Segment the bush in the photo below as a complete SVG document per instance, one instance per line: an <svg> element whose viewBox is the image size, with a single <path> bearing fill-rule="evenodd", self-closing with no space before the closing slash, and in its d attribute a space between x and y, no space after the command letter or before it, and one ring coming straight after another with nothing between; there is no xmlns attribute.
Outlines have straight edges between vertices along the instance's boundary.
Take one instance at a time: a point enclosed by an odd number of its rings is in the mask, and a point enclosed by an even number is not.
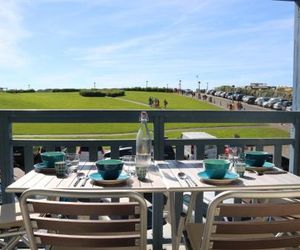
<svg viewBox="0 0 300 250"><path fill-rule="evenodd" d="M79 92L79 89L71 88L64 88L60 89L52 89L52 92Z"/></svg>
<svg viewBox="0 0 300 250"><path fill-rule="evenodd" d="M112 97L123 96L125 95L125 91L124 90L116 89L83 89L79 92L81 96L88 97L106 97L104 96Z"/></svg>
<svg viewBox="0 0 300 250"><path fill-rule="evenodd" d="M21 89L10 89L5 92L10 93L33 93L36 91L33 89L29 89L25 90Z"/></svg>
<svg viewBox="0 0 300 250"><path fill-rule="evenodd" d="M86 89L82 89L82 91L81 89L79 93L81 96L88 97L103 97L107 95L100 90L95 90L97 89L92 90Z"/></svg>
<svg viewBox="0 0 300 250"><path fill-rule="evenodd" d="M171 88L167 88L163 87L164 88L154 87L149 87L145 88L141 87L133 87L131 88L124 88L125 91L137 91L154 92L170 92L168 93L176 92L176 90Z"/></svg>
<svg viewBox="0 0 300 250"><path fill-rule="evenodd" d="M123 96L125 95L125 91L121 89L102 89L101 91L107 95L105 96L112 97Z"/></svg>

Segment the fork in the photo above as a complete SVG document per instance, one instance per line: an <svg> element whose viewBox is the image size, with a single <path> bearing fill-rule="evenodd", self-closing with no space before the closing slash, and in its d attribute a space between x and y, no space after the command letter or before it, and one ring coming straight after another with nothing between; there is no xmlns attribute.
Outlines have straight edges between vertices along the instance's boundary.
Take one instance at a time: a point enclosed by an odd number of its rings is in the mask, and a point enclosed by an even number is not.
<svg viewBox="0 0 300 250"><path fill-rule="evenodd" d="M83 178L84 180L82 184L81 183L81 187L84 187L88 180L89 180L89 176L87 175L84 177Z"/></svg>
<svg viewBox="0 0 300 250"><path fill-rule="evenodd" d="M85 175L83 173L79 172L78 172L76 176L77 179L73 185L75 188L84 177L83 175Z"/></svg>

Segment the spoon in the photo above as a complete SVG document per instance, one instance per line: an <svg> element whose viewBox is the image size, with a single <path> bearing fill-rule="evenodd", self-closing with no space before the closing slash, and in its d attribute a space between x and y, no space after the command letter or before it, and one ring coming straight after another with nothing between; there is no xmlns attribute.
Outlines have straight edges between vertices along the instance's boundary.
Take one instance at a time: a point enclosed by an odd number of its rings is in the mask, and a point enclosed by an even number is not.
<svg viewBox="0 0 300 250"><path fill-rule="evenodd" d="M185 173L181 172L179 172L178 175L179 178L183 180L187 183L189 187L191 186L187 178L187 175Z"/></svg>
<svg viewBox="0 0 300 250"><path fill-rule="evenodd" d="M84 173L80 172L78 172L76 176L77 179L73 185L75 188L77 186L80 181L84 178Z"/></svg>
<svg viewBox="0 0 300 250"><path fill-rule="evenodd" d="M182 172L179 172L178 175L180 179L185 180L188 184L191 183L187 181L189 180L190 181L196 186L198 186L196 182L189 176Z"/></svg>

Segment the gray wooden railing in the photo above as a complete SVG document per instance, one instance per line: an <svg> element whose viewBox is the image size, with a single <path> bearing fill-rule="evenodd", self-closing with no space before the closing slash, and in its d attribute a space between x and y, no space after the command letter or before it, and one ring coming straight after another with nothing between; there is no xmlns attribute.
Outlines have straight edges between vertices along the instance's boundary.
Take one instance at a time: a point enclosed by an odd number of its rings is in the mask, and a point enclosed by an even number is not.
<svg viewBox="0 0 300 250"><path fill-rule="evenodd" d="M289 170L296 174L300 174L300 156L299 152L300 132L300 112L285 112L237 111L233 112L225 111L201 111L183 110L177 111L155 110L149 110L148 112L150 123L153 123L153 137L154 158L159 160L164 158L164 148L166 144L175 147L176 153L176 159L183 159L185 145L197 145L197 156L199 159L203 158L205 145L217 145L218 153L222 152L224 145L230 144L239 146L250 145L255 145L257 149L262 149L263 146L270 145L274 146L274 163L279 167L281 162L282 145L291 145L291 150L290 165ZM135 140L93 140L89 139L79 140L54 140L14 139L12 136L12 124L17 123L138 123L138 118L141 110L0 110L0 135L1 139L0 148L0 165L2 180L1 186L3 203L9 202L14 198L5 192L5 188L13 181L13 146L20 146L24 147L25 157L25 170L28 171L33 168L33 147L39 145L45 146L49 150L53 150L55 146L65 146L73 148L77 146L89 146L90 160L93 161L97 159L97 148L100 146L111 146L111 157L115 158L119 158L119 147L130 146L135 147ZM166 123L251 123L291 123L293 126L291 138L261 138L257 139L249 138L211 139L165 139L164 127Z"/></svg>

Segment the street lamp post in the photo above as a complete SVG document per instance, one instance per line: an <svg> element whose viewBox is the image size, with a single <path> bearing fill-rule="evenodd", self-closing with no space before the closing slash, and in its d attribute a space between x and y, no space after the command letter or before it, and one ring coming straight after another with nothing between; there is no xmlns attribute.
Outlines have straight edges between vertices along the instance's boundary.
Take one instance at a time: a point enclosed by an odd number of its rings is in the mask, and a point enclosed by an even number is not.
<svg viewBox="0 0 300 250"><path fill-rule="evenodd" d="M198 99L201 99L201 81L198 81Z"/></svg>
<svg viewBox="0 0 300 250"><path fill-rule="evenodd" d="M146 88L148 88L148 79L146 82Z"/></svg>

